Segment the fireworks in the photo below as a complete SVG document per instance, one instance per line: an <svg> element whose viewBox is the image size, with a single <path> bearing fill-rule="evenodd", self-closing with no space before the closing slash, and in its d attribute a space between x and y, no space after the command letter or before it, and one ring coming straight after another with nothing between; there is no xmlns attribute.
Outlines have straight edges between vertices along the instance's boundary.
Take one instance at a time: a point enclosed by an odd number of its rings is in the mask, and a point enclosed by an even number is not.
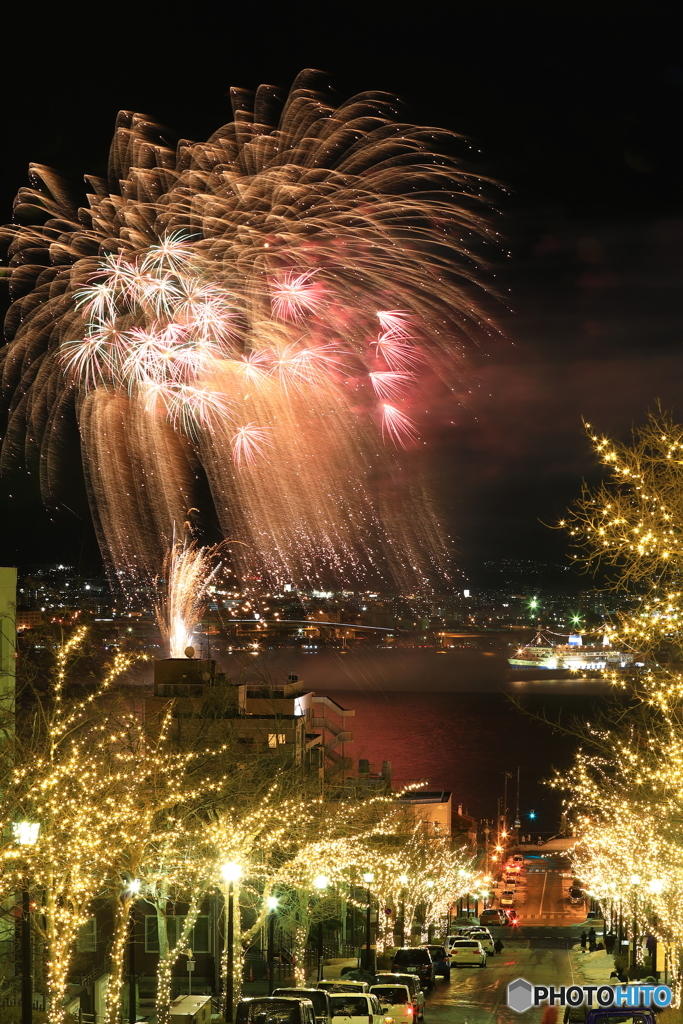
<svg viewBox="0 0 683 1024"><path fill-rule="evenodd" d="M175 153L164 146L159 128L137 114L120 114L111 154L109 183L91 177L87 208L72 209L55 173L35 165L17 200L15 224L3 230L11 268L12 305L7 316L2 370L10 420L3 444L3 465L22 459L38 462L45 499L59 501L64 430L75 415L80 432L86 484L102 551L121 578L152 580L158 573L174 522L181 522L207 480L222 532L244 542L234 553L238 569L257 568L273 581L379 580L420 584L448 563L447 547L422 484L403 462L418 443L430 392L455 388L468 337L489 324L477 304L477 244L496 240L480 213L481 183L451 157L452 134L400 123L392 98L375 93L356 96L336 109L325 103L318 74L304 71L281 108L270 86L258 89L252 111L243 107L205 143L182 142Z"/></svg>
<svg viewBox="0 0 683 1024"><path fill-rule="evenodd" d="M208 601L208 589L216 577L221 567L217 562L218 546L200 547L192 538L187 523L182 541L174 538L164 564L164 579L160 588L162 598L155 609L162 634L168 645L170 658L182 658L187 648L192 647L192 631L206 609Z"/></svg>

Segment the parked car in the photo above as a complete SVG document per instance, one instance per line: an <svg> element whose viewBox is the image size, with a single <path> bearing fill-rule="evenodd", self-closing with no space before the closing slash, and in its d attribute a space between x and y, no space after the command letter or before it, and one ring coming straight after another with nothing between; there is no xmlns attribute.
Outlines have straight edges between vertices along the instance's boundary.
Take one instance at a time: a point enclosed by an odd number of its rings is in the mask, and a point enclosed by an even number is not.
<svg viewBox="0 0 683 1024"><path fill-rule="evenodd" d="M479 940L466 938L467 939L458 939L451 947L451 967L471 966L486 967L486 953Z"/></svg>
<svg viewBox="0 0 683 1024"><path fill-rule="evenodd" d="M384 1017L377 996L370 993L335 993L330 996L333 1018L338 1024L385 1024Z"/></svg>
<svg viewBox="0 0 683 1024"><path fill-rule="evenodd" d="M377 974L377 983L387 983L402 984L406 985L411 993L413 1000L414 1020L424 1021L424 1015L425 997L420 984L419 978L413 974L409 974L380 971Z"/></svg>
<svg viewBox="0 0 683 1024"><path fill-rule="evenodd" d="M472 924L468 924L470 925L458 927L453 929L452 933L448 935L444 941L444 945L447 952L448 952L453 942L468 935L472 927L479 927Z"/></svg>
<svg viewBox="0 0 683 1024"><path fill-rule="evenodd" d="M348 980L323 980L318 983L316 987L331 994L334 993L367 993L369 990L369 982Z"/></svg>
<svg viewBox="0 0 683 1024"><path fill-rule="evenodd" d="M425 948L429 951L434 967L434 976L443 976L448 982L450 979L450 955L443 945L424 944L423 948Z"/></svg>
<svg viewBox="0 0 683 1024"><path fill-rule="evenodd" d="M509 920L507 914L501 908L489 908L481 912L480 917L480 922L482 926L489 926L493 925L500 926L504 926L509 924Z"/></svg>
<svg viewBox="0 0 683 1024"><path fill-rule="evenodd" d="M394 1024L414 1024L414 1012L411 993L406 985L381 984L371 987L370 992L378 997L382 1013L393 1019Z"/></svg>
<svg viewBox="0 0 683 1024"><path fill-rule="evenodd" d="M330 998L328 992L324 990L315 988L298 988L294 987L284 988L276 988L273 992L273 997L282 996L303 999L309 999L313 1005L317 1024L327 1024L332 1015L331 1010Z"/></svg>
<svg viewBox="0 0 683 1024"><path fill-rule="evenodd" d="M235 1020L237 1024L315 1024L315 1017L313 1003L308 999L304 999L278 996L243 998L237 1003ZM383 1024L378 1020L375 1024ZM367 1020L362 1024L368 1024Z"/></svg>
<svg viewBox="0 0 683 1024"><path fill-rule="evenodd" d="M655 1014L651 1008L631 1008L625 1007L611 1008L593 1008L589 1010L586 1019L586 1024L655 1024Z"/></svg>
<svg viewBox="0 0 683 1024"><path fill-rule="evenodd" d="M502 892L499 902L501 907L510 907L514 906L516 902L516 898L514 890L507 889Z"/></svg>
<svg viewBox="0 0 683 1024"><path fill-rule="evenodd" d="M432 988L434 981L434 967L428 950L422 947L403 947L393 953L391 965L393 970L416 975L423 987Z"/></svg>
<svg viewBox="0 0 683 1024"><path fill-rule="evenodd" d="M479 927L480 928L474 928L469 932L468 937L472 939L475 939L480 942L487 955L494 955L495 951L494 945L494 941L490 933L487 929Z"/></svg>

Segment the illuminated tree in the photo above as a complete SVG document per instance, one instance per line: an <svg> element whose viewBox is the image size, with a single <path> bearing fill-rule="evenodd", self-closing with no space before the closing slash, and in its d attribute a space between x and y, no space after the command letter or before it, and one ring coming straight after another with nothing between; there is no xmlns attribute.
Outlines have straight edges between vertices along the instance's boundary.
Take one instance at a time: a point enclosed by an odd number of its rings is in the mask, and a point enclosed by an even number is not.
<svg viewBox="0 0 683 1024"><path fill-rule="evenodd" d="M575 870L613 919L616 913L631 939L651 934L668 947L669 965L679 997L683 951L683 832L683 675L679 670L683 646L683 430L660 411L635 432L631 445L614 443L588 430L602 462L612 470L612 478L595 490L585 489L566 524L587 566L604 568L611 588L636 595L636 609L619 615L604 628L609 640L639 653L646 666L640 675L631 667L607 670L616 697L602 718L575 730L583 742L572 771L565 778L556 777L552 785L569 791L567 806L573 822L576 845L573 856Z"/></svg>

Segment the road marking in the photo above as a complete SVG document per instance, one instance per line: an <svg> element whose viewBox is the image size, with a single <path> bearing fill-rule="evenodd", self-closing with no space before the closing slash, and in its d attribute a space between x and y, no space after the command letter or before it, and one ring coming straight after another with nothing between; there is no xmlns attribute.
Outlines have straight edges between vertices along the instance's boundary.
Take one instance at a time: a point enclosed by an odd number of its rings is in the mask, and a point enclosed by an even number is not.
<svg viewBox="0 0 683 1024"><path fill-rule="evenodd" d="M547 882L547 871L544 876L544 880L539 909L539 916L542 912L544 896L545 891Z"/></svg>

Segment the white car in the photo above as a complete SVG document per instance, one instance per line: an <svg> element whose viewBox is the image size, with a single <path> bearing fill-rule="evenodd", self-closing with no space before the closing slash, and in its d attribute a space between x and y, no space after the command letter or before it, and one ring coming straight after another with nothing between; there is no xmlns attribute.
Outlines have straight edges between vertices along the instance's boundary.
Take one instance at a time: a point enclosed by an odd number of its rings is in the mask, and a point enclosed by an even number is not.
<svg viewBox="0 0 683 1024"><path fill-rule="evenodd" d="M425 995L420 985L419 979L414 975L379 971L376 976L379 984L396 984L405 985L408 989L412 996L413 1001L414 1019L420 1021L424 1020Z"/></svg>
<svg viewBox="0 0 683 1024"><path fill-rule="evenodd" d="M384 1017L377 996L373 994L360 992L356 993L330 993L333 1021L337 1024L385 1024Z"/></svg>
<svg viewBox="0 0 683 1024"><path fill-rule="evenodd" d="M473 928L467 937L479 941L487 955L494 955L495 951L494 942L490 932L486 929L478 928Z"/></svg>
<svg viewBox="0 0 683 1024"><path fill-rule="evenodd" d="M499 902L501 907L514 907L516 900L515 894L514 890L508 889L503 891L500 897Z"/></svg>
<svg viewBox="0 0 683 1024"><path fill-rule="evenodd" d="M316 987L331 994L346 993L367 993L370 985L366 982L351 980L340 979L338 980L322 980L317 983Z"/></svg>
<svg viewBox="0 0 683 1024"><path fill-rule="evenodd" d="M475 939L459 939L451 945L451 967L458 967L470 965L482 968L486 966L486 953L481 943Z"/></svg>
<svg viewBox="0 0 683 1024"><path fill-rule="evenodd" d="M369 991L377 996L383 1013L392 1018L395 1024L414 1024L414 1011L411 993L406 985L381 984L372 986Z"/></svg>

